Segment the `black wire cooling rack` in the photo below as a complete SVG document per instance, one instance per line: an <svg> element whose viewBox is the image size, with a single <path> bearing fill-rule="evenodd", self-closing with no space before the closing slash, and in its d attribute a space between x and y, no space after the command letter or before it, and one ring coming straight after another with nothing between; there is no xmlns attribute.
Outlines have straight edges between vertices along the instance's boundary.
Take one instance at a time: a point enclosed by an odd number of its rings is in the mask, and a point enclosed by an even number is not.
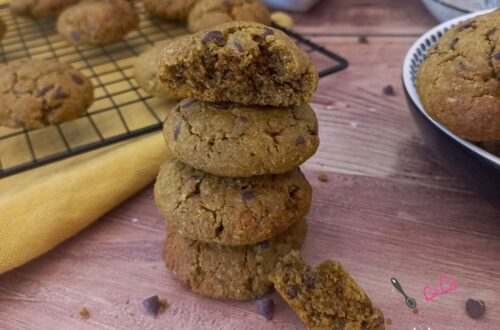
<svg viewBox="0 0 500 330"><path fill-rule="evenodd" d="M0 6L0 18L7 24L8 32L0 43L0 61L4 63L23 58L57 59L70 64L91 79L95 88L95 102L82 118L58 125L35 130L0 128L0 178L15 174L73 156L162 129L162 120L172 105L150 96L139 88L133 76L133 67L135 58L151 45L156 42L188 33L183 25L159 21L146 13L141 2L135 2L134 5L140 17L140 24L137 30L129 34L125 40L114 44L98 47L72 46L58 36L53 20L34 20L17 17L11 14L7 4ZM300 35L274 24L296 40L297 44L311 55L313 61L320 70L320 77L324 77L347 68L348 62L340 56L314 43Z"/></svg>

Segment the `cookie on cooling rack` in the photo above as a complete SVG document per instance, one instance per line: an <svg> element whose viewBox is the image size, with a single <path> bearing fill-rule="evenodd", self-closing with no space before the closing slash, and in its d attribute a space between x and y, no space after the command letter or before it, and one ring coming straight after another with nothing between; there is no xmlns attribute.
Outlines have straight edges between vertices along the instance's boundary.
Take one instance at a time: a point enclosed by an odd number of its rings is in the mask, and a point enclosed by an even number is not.
<svg viewBox="0 0 500 330"><path fill-rule="evenodd" d="M15 0L11 2L10 7L11 11L16 15L37 18L57 16L61 11L67 7L72 5L78 2L78 0Z"/></svg>
<svg viewBox="0 0 500 330"><path fill-rule="evenodd" d="M67 64L55 61L24 59L0 65L0 125L10 127L38 128L64 122L82 116L94 100L92 82L78 71Z"/></svg>
<svg viewBox="0 0 500 330"><path fill-rule="evenodd" d="M199 0L144 0L144 7L151 15L168 20L177 21L182 21L186 19L189 13L192 8Z"/></svg>
<svg viewBox="0 0 500 330"><path fill-rule="evenodd" d="M191 32L195 32L221 24L234 21L251 21L261 23L267 25L271 24L270 14L266 6L259 0L200 0L193 8L189 14L188 19L188 27Z"/></svg>
<svg viewBox="0 0 500 330"><path fill-rule="evenodd" d="M90 1L82 2L65 10L58 18L57 29L60 35L68 41L76 45L81 45L85 44L94 45L100 45L113 43L122 40L128 33L137 28L139 22L139 18L134 9L132 4L124 0L104 0L98 1Z"/></svg>

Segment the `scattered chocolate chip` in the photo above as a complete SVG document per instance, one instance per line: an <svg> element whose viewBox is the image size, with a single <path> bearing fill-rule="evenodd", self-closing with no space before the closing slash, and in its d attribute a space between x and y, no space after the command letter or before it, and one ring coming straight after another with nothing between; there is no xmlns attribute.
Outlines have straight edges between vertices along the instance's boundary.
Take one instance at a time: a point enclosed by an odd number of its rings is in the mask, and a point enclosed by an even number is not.
<svg viewBox="0 0 500 330"><path fill-rule="evenodd" d="M82 85L83 83L83 79L79 76L75 74L71 74L71 77L74 82L79 85Z"/></svg>
<svg viewBox="0 0 500 330"><path fill-rule="evenodd" d="M307 287L310 288L314 288L316 283L316 278L312 276L306 274L304 278L304 281Z"/></svg>
<svg viewBox="0 0 500 330"><path fill-rule="evenodd" d="M143 306L147 313L154 316L157 316L160 310L161 305L159 297L156 295L143 300Z"/></svg>
<svg viewBox="0 0 500 330"><path fill-rule="evenodd" d="M80 315L82 319L89 319L90 315L90 313L86 307L84 307L80 310L79 315Z"/></svg>
<svg viewBox="0 0 500 330"><path fill-rule="evenodd" d="M256 301L256 309L257 313L261 315L267 319L268 320L272 320L273 316L274 305L274 301L268 298L264 298Z"/></svg>
<svg viewBox="0 0 500 330"><path fill-rule="evenodd" d="M181 127L181 123L177 123L174 129L173 137L174 141L177 141L178 138L180 133Z"/></svg>
<svg viewBox="0 0 500 330"><path fill-rule="evenodd" d="M197 100L191 98L187 98L189 99L184 100L181 105L184 108L188 108L192 106L193 104L197 103Z"/></svg>
<svg viewBox="0 0 500 330"><path fill-rule="evenodd" d="M240 52L244 52L244 48L243 47L239 41L235 41L234 44L235 48Z"/></svg>
<svg viewBox="0 0 500 330"><path fill-rule="evenodd" d="M224 40L224 35L219 31L209 31L202 39L202 44L206 44L210 42L216 42L216 43L220 42Z"/></svg>
<svg viewBox="0 0 500 330"><path fill-rule="evenodd" d="M383 94L389 96L394 96L395 94L395 93L394 89L392 85L388 85L383 88Z"/></svg>
<svg viewBox="0 0 500 330"><path fill-rule="evenodd" d="M274 31L271 29L266 27L264 30L263 34L261 35L264 37L271 36L269 35L274 35Z"/></svg>
<svg viewBox="0 0 500 330"><path fill-rule="evenodd" d="M286 288L286 293L290 299L293 299L297 297L299 291L299 287L297 285L293 285L293 286Z"/></svg>
<svg viewBox="0 0 500 330"><path fill-rule="evenodd" d="M368 37L364 35L362 35L358 37L358 43L365 44L369 43L368 42Z"/></svg>
<svg viewBox="0 0 500 330"><path fill-rule="evenodd" d="M264 242L260 242L257 246L262 249L265 249L269 247L269 241L262 241Z"/></svg>
<svg viewBox="0 0 500 330"><path fill-rule="evenodd" d="M41 97L47 94L47 92L48 92L54 88L54 85L52 84L50 85L48 85L44 87L37 91L37 95L35 96L40 97Z"/></svg>
<svg viewBox="0 0 500 330"><path fill-rule="evenodd" d="M229 109L231 106L231 104L226 102L213 102L212 105L217 108L222 109Z"/></svg>
<svg viewBox="0 0 500 330"><path fill-rule="evenodd" d="M458 36L457 38L456 36L452 41L450 45L450 48L453 50L455 50L455 47L459 40Z"/></svg>
<svg viewBox="0 0 500 330"><path fill-rule="evenodd" d="M295 144L296 146L305 144L306 142L303 136L301 135L299 135L296 139Z"/></svg>
<svg viewBox="0 0 500 330"><path fill-rule="evenodd" d="M327 182L329 181L329 177L325 174L322 174L318 176L318 180L322 182Z"/></svg>
<svg viewBox="0 0 500 330"><path fill-rule="evenodd" d="M79 41L80 39L80 34L77 32L73 31L72 33L71 31L71 39L74 41Z"/></svg>
<svg viewBox="0 0 500 330"><path fill-rule="evenodd" d="M244 191L243 193L242 191L241 197L243 201L250 201L255 199L255 193L251 191Z"/></svg>
<svg viewBox="0 0 500 330"><path fill-rule="evenodd" d="M54 98L60 100L68 98L68 95L63 92L61 87L57 87L56 92L55 90Z"/></svg>
<svg viewBox="0 0 500 330"><path fill-rule="evenodd" d="M492 29L487 33L488 37L491 37L496 33L497 29L495 26L493 29Z"/></svg>
<svg viewBox="0 0 500 330"><path fill-rule="evenodd" d="M500 61L500 52L497 52L494 56L495 60Z"/></svg>
<svg viewBox="0 0 500 330"><path fill-rule="evenodd" d="M475 319L481 318L485 312L486 308L485 304L484 302L480 300L476 300L471 298L466 301L466 305L465 306L467 314L472 318Z"/></svg>
<svg viewBox="0 0 500 330"><path fill-rule="evenodd" d="M474 19L473 21L467 22L459 28L458 27L458 32L461 32L469 28L473 28L475 29L476 27Z"/></svg>
<svg viewBox="0 0 500 330"><path fill-rule="evenodd" d="M386 320L386 324L388 325L392 325L393 323L392 319L388 318Z"/></svg>

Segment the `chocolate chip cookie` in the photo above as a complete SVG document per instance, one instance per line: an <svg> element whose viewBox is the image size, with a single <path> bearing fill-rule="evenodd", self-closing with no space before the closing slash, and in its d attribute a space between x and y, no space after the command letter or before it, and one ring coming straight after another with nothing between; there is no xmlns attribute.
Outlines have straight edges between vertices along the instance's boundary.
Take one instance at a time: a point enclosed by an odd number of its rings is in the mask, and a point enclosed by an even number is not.
<svg viewBox="0 0 500 330"><path fill-rule="evenodd" d="M271 25L270 13L264 4L259 0L200 0L193 8L189 14L188 19L188 27L191 32L195 32L221 24L236 21L248 21L261 23L267 25Z"/></svg>
<svg viewBox="0 0 500 330"><path fill-rule="evenodd" d="M257 23L247 22L230 22L205 31L201 31L191 36L182 37L179 41L166 47L163 52L162 58L158 70L159 77L167 91L183 96L213 102L229 102L250 105L292 106L308 103L317 87L318 81L318 73L312 64L308 55L303 51L284 33Z"/></svg>
<svg viewBox="0 0 500 330"><path fill-rule="evenodd" d="M82 2L65 10L58 18L57 29L60 35L65 39L71 43L77 45L87 44L92 45L100 45L113 43L122 40L128 33L137 28L139 19L132 5L128 2L124 0L98 0Z"/></svg>
<svg viewBox="0 0 500 330"><path fill-rule="evenodd" d="M11 1L10 8L13 14L21 16L26 16L36 18L49 17L56 16L65 8L77 3L79 0L15 0Z"/></svg>
<svg viewBox="0 0 500 330"><path fill-rule="evenodd" d="M422 103L429 115L460 137L477 142L500 140L500 9L486 15L475 17L456 26L445 33L432 49L418 71L417 80L417 89Z"/></svg>
<svg viewBox="0 0 500 330"><path fill-rule="evenodd" d="M172 158L161 167L155 187L155 201L160 212L167 221L171 229L188 238L205 242L213 242L225 245L241 245L252 244L266 240L284 231L297 221L306 215L311 204L312 190L308 182L299 169L280 175L268 175L245 178L230 178L211 175L194 169Z"/></svg>
<svg viewBox="0 0 500 330"><path fill-rule="evenodd" d="M25 59L0 65L0 126L35 128L61 123L81 116L93 102L93 87L90 80L69 65L55 61L41 60L30 60Z"/></svg>
<svg viewBox="0 0 500 330"><path fill-rule="evenodd" d="M305 220L301 220L285 232L267 241L254 245L231 247L210 243L203 243L185 238L174 231L169 230L164 250L164 257L166 265L178 279L188 285L194 292L208 297L243 300L259 297L273 289L268 277L279 258L287 254L292 250L300 248L305 238L307 230L307 224Z"/></svg>
<svg viewBox="0 0 500 330"><path fill-rule="evenodd" d="M162 86L157 76L156 72L163 48L175 40L176 39L169 39L164 41L163 41L156 44L151 48L147 50L139 56L134 65L134 76L140 87L150 94L167 100L176 100L179 98L174 95L167 93Z"/></svg>
<svg viewBox="0 0 500 330"><path fill-rule="evenodd" d="M327 261L314 268L306 265L301 258L298 251L293 251L278 262L276 267L271 275L270 279L279 293L298 315L309 329L364 330L385 330L383 313L378 309L373 307L372 303L367 295L354 281L340 263L333 261Z"/></svg>
<svg viewBox="0 0 500 330"><path fill-rule="evenodd" d="M168 20L177 21L181 21L186 20L191 9L199 0L144 0L144 7L151 15Z"/></svg>
<svg viewBox="0 0 500 330"><path fill-rule="evenodd" d="M242 106L226 103L209 103L192 99L185 99L168 116L164 125L164 132L167 144L176 158L197 169L216 175L234 177L246 177L265 174L276 174L288 172L300 165L315 153L319 145L318 128L318 123L313 109L307 104L281 108L261 106Z"/></svg>

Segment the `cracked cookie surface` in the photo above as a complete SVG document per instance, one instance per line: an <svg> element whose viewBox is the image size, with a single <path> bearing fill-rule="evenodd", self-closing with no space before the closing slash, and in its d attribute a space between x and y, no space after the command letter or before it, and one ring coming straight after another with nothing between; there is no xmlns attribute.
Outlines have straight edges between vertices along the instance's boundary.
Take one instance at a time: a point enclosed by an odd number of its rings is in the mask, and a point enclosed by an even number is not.
<svg viewBox="0 0 500 330"><path fill-rule="evenodd" d="M340 263L333 261L327 261L314 268L305 264L297 251L293 251L277 263L275 270L270 274L270 279L277 291L292 308L306 325L308 329L359 330L385 330L383 314L379 309L375 308L367 295L354 281Z"/></svg>
<svg viewBox="0 0 500 330"><path fill-rule="evenodd" d="M41 60L30 60L25 59L0 65L0 125L11 127L39 128L45 126L61 123L81 116L93 102L93 87L89 79L67 64L55 61Z"/></svg>
<svg viewBox="0 0 500 330"><path fill-rule="evenodd" d="M101 45L113 43L122 40L128 33L137 28L139 19L134 9L132 4L124 0L95 0L82 2L65 10L59 17L57 23L57 29L59 34L70 43L77 45L83 44L94 45Z"/></svg>
<svg viewBox="0 0 500 330"><path fill-rule="evenodd" d="M77 3L79 0L13 0L10 5L10 9L15 15L32 17L37 18L57 16L61 11L67 7Z"/></svg>
<svg viewBox="0 0 500 330"><path fill-rule="evenodd" d="M155 187L155 200L158 208L163 217L167 219L170 229L188 238L205 242L212 242L225 245L243 245L252 244L266 240L284 231L307 214L311 204L312 189L308 182L299 169L281 175L268 175L246 178L231 178L214 176L194 169L176 160L172 157L161 168Z"/></svg>
<svg viewBox="0 0 500 330"><path fill-rule="evenodd" d="M163 254L166 265L178 279L189 286L193 292L209 297L242 300L260 297L272 290L272 286L268 278L279 258L287 254L292 250L299 249L304 241L307 230L307 224L305 220L301 220L285 232L267 241L254 245L230 247L212 243L203 243L185 238L169 228Z"/></svg>
<svg viewBox="0 0 500 330"><path fill-rule="evenodd" d="M177 21L182 21L187 18L189 13L192 8L199 0L144 0L144 7L151 15L168 20Z"/></svg>
<svg viewBox="0 0 500 330"><path fill-rule="evenodd" d="M318 83L318 74L308 55L297 46L285 33L258 23L246 22L231 22L201 31L193 35L182 37L164 49L161 62L158 68L158 76L166 89L183 97L188 97L211 102L227 102L248 105L288 106L309 103Z"/></svg>
<svg viewBox="0 0 500 330"><path fill-rule="evenodd" d="M246 21L257 22L266 25L270 25L271 21L270 14L266 6L259 0L201 0L193 7L188 17L188 27L191 32L195 32L221 24L236 21Z"/></svg>
<svg viewBox="0 0 500 330"><path fill-rule="evenodd" d="M419 70L417 76L417 90L423 105L429 115L459 136L472 141L485 141L500 140L500 9L486 15L476 17L462 23L446 32L431 50Z"/></svg>
<svg viewBox="0 0 500 330"><path fill-rule="evenodd" d="M267 174L278 174L290 171L302 164L315 153L319 145L318 124L314 110L307 104L283 108L248 106L241 106L224 103L209 103L192 99L185 99L169 114L164 125L164 133L167 144L176 158L197 169L216 175L234 177L246 177Z"/></svg>

